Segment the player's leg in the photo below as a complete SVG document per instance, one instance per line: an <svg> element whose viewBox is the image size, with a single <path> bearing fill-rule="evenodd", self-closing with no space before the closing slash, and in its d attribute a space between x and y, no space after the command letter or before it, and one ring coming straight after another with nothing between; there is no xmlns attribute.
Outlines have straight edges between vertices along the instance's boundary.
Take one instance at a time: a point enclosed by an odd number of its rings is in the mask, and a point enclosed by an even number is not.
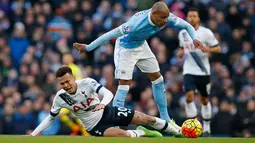
<svg viewBox="0 0 255 143"><path fill-rule="evenodd" d="M119 83L118 81L119 84L115 95L113 101L113 106L120 107L124 107L125 99L130 87L131 81L132 80L123 80L119 79Z"/></svg>
<svg viewBox="0 0 255 143"><path fill-rule="evenodd" d="M195 94L196 85L195 80L195 76L186 74L185 76L184 74L184 90L186 98L186 100L185 109L187 118L196 118L197 114L197 110L196 106L194 102Z"/></svg>
<svg viewBox="0 0 255 143"><path fill-rule="evenodd" d="M125 99L130 87L134 66L136 62L136 60L134 59L132 59L132 54L130 51L130 49L126 49L122 47L119 46L119 40L116 41L116 42L114 54L115 73L115 78L118 79L119 79L119 85L116 93L113 100L113 106L119 107L123 107L124 105Z"/></svg>
<svg viewBox="0 0 255 143"><path fill-rule="evenodd" d="M135 112L133 118L131 122L131 124L135 124L148 125L158 130L164 131L168 133L171 133L175 135L181 135L181 131L176 129L173 125L166 121L156 117L150 116L140 112L136 111Z"/></svg>
<svg viewBox="0 0 255 143"><path fill-rule="evenodd" d="M203 136L207 137L208 135L209 137L211 132L210 127L210 122L212 115L212 108L209 100L210 90L210 76L201 76L199 79L199 83L197 83L197 86L199 91L201 95L201 115L203 119Z"/></svg>
<svg viewBox="0 0 255 143"><path fill-rule="evenodd" d="M142 130L125 130L117 128L111 127L107 129L106 129L103 136L106 137L133 137L131 138L136 137L140 137L145 136L145 132Z"/></svg>
<svg viewBox="0 0 255 143"><path fill-rule="evenodd" d="M167 106L166 93L165 93L163 77L160 73L159 65L154 54L152 52L150 48L147 43L146 41L143 45L143 51L140 52L138 56L139 59L136 64L137 66L142 72L147 74L152 83L153 95L158 107L160 113L160 117L165 120L170 122L170 118L168 114Z"/></svg>
<svg viewBox="0 0 255 143"><path fill-rule="evenodd" d="M165 90L164 85L164 81L163 76L159 73L161 72L156 72L152 73L147 73L147 75L151 81L152 83L152 85L153 95L158 107L160 115L161 118L167 121L170 121L170 118L168 114L167 103L166 93Z"/></svg>

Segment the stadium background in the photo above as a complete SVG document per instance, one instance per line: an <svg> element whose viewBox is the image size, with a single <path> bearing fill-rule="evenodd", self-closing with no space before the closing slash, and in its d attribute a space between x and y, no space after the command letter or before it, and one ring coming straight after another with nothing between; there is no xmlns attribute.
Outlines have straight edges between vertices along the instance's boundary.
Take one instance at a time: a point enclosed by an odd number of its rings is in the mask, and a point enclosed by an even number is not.
<svg viewBox="0 0 255 143"><path fill-rule="evenodd" d="M79 42L88 44L102 34L116 27L127 20L137 11L150 8L156 0L51 0L1 0L0 5L0 134L29 134L48 114L53 97L57 90L57 83L54 72L64 63L73 66L76 70L77 76L90 77L95 79L115 94L117 83L114 79L114 68L113 61L114 39L91 52L79 54L72 46L72 42ZM164 0L173 13L184 19L187 11L191 7L197 7L200 11L201 23L212 30L220 42L222 53L210 56L212 74L211 79L211 99L213 111L212 128L213 136L241 136L249 137L255 134L255 57L254 53L255 37L255 1L237 0ZM164 75L170 115L180 124L185 120L184 101L182 86L182 60L175 56L178 45L178 29L165 28L163 31L147 40L159 62L162 75ZM150 81L136 68L130 91L127 96L125 105L151 115L158 115L157 107L153 99ZM55 120L53 127L42 133L46 135L53 134L70 134L70 130L58 120ZM63 59L64 53L72 53L75 62L70 64L71 58ZM199 95L196 100L199 101Z"/></svg>

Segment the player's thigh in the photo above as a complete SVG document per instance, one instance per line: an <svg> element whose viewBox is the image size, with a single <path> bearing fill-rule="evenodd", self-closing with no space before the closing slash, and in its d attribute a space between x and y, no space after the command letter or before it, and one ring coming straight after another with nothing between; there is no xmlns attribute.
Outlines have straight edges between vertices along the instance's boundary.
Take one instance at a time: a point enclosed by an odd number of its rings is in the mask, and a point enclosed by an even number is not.
<svg viewBox="0 0 255 143"><path fill-rule="evenodd" d="M192 93L189 91L193 91L193 94L196 89L196 76L187 74L185 74L184 77L183 83L183 87L185 94L190 93Z"/></svg>
<svg viewBox="0 0 255 143"><path fill-rule="evenodd" d="M159 65L157 61L155 56L153 57L148 58L146 59L139 59L136 64L137 67L144 73L155 73L160 71Z"/></svg>
<svg viewBox="0 0 255 143"><path fill-rule="evenodd" d="M110 114L114 113L113 114L111 121L112 121L114 125L119 126L128 126L131 122L134 116L135 112L134 110L123 107L109 107L112 109L110 109L112 113L110 113Z"/></svg>
<svg viewBox="0 0 255 143"><path fill-rule="evenodd" d="M202 97L208 97L210 94L211 87L210 82L210 76L199 76L196 82L197 88L200 93Z"/></svg>
<svg viewBox="0 0 255 143"><path fill-rule="evenodd" d="M133 118L131 124L138 124L147 125L151 125L155 123L156 122L156 118L152 116L150 116L138 111L135 111L134 117Z"/></svg>
<svg viewBox="0 0 255 143"><path fill-rule="evenodd" d="M155 56L152 52L147 42L145 41L143 45L141 46L142 50L138 53L137 58L139 59L136 64L136 65L142 72L147 73L152 73L159 72L160 70L158 62Z"/></svg>
<svg viewBox="0 0 255 143"><path fill-rule="evenodd" d="M106 129L103 136L106 137L131 137L129 133L126 131L122 129L111 127L107 129Z"/></svg>
<svg viewBox="0 0 255 143"><path fill-rule="evenodd" d="M132 79L132 75L133 73L134 67L137 61L135 57L133 56L131 51L130 49L126 49L117 45L118 42L116 42L116 44L114 54L115 73L115 78L118 79L128 80Z"/></svg>

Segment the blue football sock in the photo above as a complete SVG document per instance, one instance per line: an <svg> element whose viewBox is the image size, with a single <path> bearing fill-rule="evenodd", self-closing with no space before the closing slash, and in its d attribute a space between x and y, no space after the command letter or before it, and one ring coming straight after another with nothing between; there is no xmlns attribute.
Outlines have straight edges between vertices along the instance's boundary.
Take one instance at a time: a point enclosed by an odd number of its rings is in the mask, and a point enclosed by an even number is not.
<svg viewBox="0 0 255 143"><path fill-rule="evenodd" d="M160 118L167 121L170 121L170 118L168 114L167 106L167 102L166 95L164 87L163 77L162 76L156 80L152 82L153 95L155 100L157 104L160 115Z"/></svg>
<svg viewBox="0 0 255 143"><path fill-rule="evenodd" d="M124 107L125 99L127 94L129 90L129 85L119 85L117 91L113 100L113 106L120 107Z"/></svg>

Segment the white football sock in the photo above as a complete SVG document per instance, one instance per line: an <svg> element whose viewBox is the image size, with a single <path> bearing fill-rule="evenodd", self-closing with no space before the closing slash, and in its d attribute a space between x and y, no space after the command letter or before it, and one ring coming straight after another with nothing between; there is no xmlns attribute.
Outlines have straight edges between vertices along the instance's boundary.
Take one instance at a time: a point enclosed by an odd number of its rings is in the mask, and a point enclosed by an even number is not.
<svg viewBox="0 0 255 143"><path fill-rule="evenodd" d="M129 132L132 138L136 137L140 137L145 135L145 132L142 130L127 130L127 132Z"/></svg>
<svg viewBox="0 0 255 143"><path fill-rule="evenodd" d="M150 126L158 130L161 130L166 132L175 134L176 135L180 134L180 132L173 126L166 121L159 118L155 117L156 118L156 122L152 125Z"/></svg>
<svg viewBox="0 0 255 143"><path fill-rule="evenodd" d="M201 109L201 113L203 120L203 132L210 132L210 120L212 116L212 108L210 103L209 101L207 105L202 105Z"/></svg>
<svg viewBox="0 0 255 143"><path fill-rule="evenodd" d="M188 103L185 104L185 109L187 118L193 118L197 116L197 109L195 104L193 100L192 102Z"/></svg>

